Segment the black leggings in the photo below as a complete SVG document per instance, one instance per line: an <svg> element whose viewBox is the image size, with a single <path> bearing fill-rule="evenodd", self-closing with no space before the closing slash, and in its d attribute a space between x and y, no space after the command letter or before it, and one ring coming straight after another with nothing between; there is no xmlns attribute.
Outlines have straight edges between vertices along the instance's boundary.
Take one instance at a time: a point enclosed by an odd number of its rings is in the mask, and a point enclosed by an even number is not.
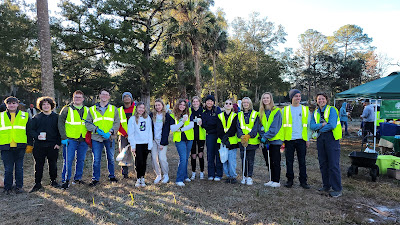
<svg viewBox="0 0 400 225"><path fill-rule="evenodd" d="M136 150L135 165L137 173L137 178L141 178L145 176L146 169L147 163L147 157L150 151L148 149L148 144L137 144L136 146Z"/></svg>
<svg viewBox="0 0 400 225"><path fill-rule="evenodd" d="M281 165L280 167L281 157L280 149L281 145L277 145L271 144L273 145L269 145L269 149L268 151L264 146L262 149L262 152L268 168L268 152L269 151L270 162L271 166L270 165L271 171L270 170L271 175L271 180L274 182L278 182L279 184L280 179Z"/></svg>
<svg viewBox="0 0 400 225"><path fill-rule="evenodd" d="M205 140L194 140L192 146L191 151L191 155L197 154L198 156L198 153L203 153L204 151ZM204 155L200 158L199 156L200 170L202 173L204 170ZM194 159L191 157L190 156L191 160L192 172L195 172L196 170L196 158Z"/></svg>

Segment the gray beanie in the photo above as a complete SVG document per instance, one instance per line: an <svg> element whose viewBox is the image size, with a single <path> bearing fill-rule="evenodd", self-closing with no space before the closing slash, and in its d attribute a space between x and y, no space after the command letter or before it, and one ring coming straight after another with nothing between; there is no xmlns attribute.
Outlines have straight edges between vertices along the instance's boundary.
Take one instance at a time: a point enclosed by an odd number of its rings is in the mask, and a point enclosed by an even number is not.
<svg viewBox="0 0 400 225"><path fill-rule="evenodd" d="M123 99L127 94L131 99L131 102L133 102L133 97L131 93L129 92L124 92L122 95L122 101Z"/></svg>
<svg viewBox="0 0 400 225"><path fill-rule="evenodd" d="M295 95L298 93L302 93L297 89L291 89L289 92L289 97L291 100L294 96Z"/></svg>

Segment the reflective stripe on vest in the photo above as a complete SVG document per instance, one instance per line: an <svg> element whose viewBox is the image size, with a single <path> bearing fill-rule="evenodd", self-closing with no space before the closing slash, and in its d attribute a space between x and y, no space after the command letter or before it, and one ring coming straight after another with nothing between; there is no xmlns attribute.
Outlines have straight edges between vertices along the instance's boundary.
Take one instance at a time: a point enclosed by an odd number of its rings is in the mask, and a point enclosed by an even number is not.
<svg viewBox="0 0 400 225"><path fill-rule="evenodd" d="M227 121L225 121L224 111L223 113L218 114L218 118L219 118L223 126L224 131L225 133L229 130L232 125L233 120L236 115L236 113L232 112L230 114ZM236 135L229 137L229 142L232 146L233 145L238 143L238 139ZM221 139L219 137L217 140L217 143L221 143Z"/></svg>
<svg viewBox="0 0 400 225"><path fill-rule="evenodd" d="M332 130L335 140L338 140L342 138L342 129L341 125L338 110L335 108L337 107L333 107L336 111L338 117L336 127ZM329 118L331 106L327 105L324 112L324 118L327 123L329 122ZM318 111L318 109L316 109L314 113L314 118L317 124L320 123L320 114Z"/></svg>
<svg viewBox="0 0 400 225"><path fill-rule="evenodd" d="M282 116L282 112L277 106L276 108L272 110L267 120L266 115L264 111L262 119L261 117L261 122L264 128L264 132L268 132L269 129L273 121L276 114L276 113L280 112ZM267 140L273 141L276 140L283 140L284 138L284 132L281 124L281 127L277 134L273 137Z"/></svg>
<svg viewBox="0 0 400 225"><path fill-rule="evenodd" d="M289 104L289 106L285 106L284 111L283 122L284 140L291 140L292 138L292 125L293 127L292 116L290 106ZM308 129L307 131L308 123L308 114L309 110L307 106L305 106L301 105L302 109L302 128L303 126L302 133L302 139L306 141L308 141Z"/></svg>
<svg viewBox="0 0 400 225"><path fill-rule="evenodd" d="M187 140L194 140L194 130L193 128L185 131L184 131ZM175 131L174 133L173 131L173 141L176 142L180 142L181 140L182 135L180 134L183 132L179 131ZM178 124L179 122L179 120L175 119L174 113L169 115L175 120L175 124ZM189 125L190 123L190 119L189 119L188 119L181 128L182 128ZM189 117L190 118L190 114Z"/></svg>
<svg viewBox="0 0 400 225"><path fill-rule="evenodd" d="M26 125L28 121L28 113L20 111L15 116L14 122L12 125L10 119L8 116L6 111L0 113L0 145L9 145L12 141L13 139L18 145L18 143L22 143L27 144Z"/></svg>
<svg viewBox="0 0 400 225"><path fill-rule="evenodd" d="M112 129L113 124L114 120L115 108L114 106L109 104L106 110L105 111L104 115L100 115L102 114L96 110L96 105L92 106L90 109L93 118L93 122L95 126L107 133L108 131Z"/></svg>
<svg viewBox="0 0 400 225"><path fill-rule="evenodd" d="M249 124L246 124L244 117L244 112L242 111L238 113L238 120L240 127L242 130L243 134L247 134L250 133L254 125L256 119L259 113L254 110L252 110L249 120ZM256 145L260 143L258 131L257 134L255 138L250 138L248 143L252 145Z"/></svg>
<svg viewBox="0 0 400 225"><path fill-rule="evenodd" d="M198 125L199 133L199 140L206 140L206 131L202 126ZM189 108L189 112L191 116L192 113L192 108ZM203 112L205 111L203 108Z"/></svg>
<svg viewBox="0 0 400 225"><path fill-rule="evenodd" d="M380 126L380 123L384 123L385 121L385 119L381 119L380 116L380 111L377 111L376 116L376 121L377 119L376 126Z"/></svg>
<svg viewBox="0 0 400 225"><path fill-rule="evenodd" d="M87 130L85 126L85 121L89 112L89 108L85 106L84 107L84 113L82 119L80 117L78 110L75 110L71 108L73 107L69 107L65 125L66 136L69 138L73 138L77 139L81 137L85 137Z"/></svg>

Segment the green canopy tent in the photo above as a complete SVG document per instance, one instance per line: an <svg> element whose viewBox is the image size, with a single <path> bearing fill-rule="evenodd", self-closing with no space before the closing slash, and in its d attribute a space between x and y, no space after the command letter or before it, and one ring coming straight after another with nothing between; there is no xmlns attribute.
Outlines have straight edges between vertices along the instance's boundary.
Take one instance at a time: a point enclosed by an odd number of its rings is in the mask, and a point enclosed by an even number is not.
<svg viewBox="0 0 400 225"><path fill-rule="evenodd" d="M335 100L346 99L365 98L369 98L375 100L375 114L377 109L377 103L379 99L400 99L400 72L394 72L389 75L385 77L369 82L353 88L337 94L336 93ZM374 142L374 149L375 151L376 139L376 117L375 115Z"/></svg>

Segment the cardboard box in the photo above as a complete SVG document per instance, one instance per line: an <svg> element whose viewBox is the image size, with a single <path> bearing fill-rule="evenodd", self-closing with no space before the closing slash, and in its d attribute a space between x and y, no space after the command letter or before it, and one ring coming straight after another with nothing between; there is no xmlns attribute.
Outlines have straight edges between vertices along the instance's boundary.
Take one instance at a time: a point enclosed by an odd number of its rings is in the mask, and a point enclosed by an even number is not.
<svg viewBox="0 0 400 225"><path fill-rule="evenodd" d="M392 168L387 168L387 175L392 178L394 178L398 180L400 180L400 170Z"/></svg>

